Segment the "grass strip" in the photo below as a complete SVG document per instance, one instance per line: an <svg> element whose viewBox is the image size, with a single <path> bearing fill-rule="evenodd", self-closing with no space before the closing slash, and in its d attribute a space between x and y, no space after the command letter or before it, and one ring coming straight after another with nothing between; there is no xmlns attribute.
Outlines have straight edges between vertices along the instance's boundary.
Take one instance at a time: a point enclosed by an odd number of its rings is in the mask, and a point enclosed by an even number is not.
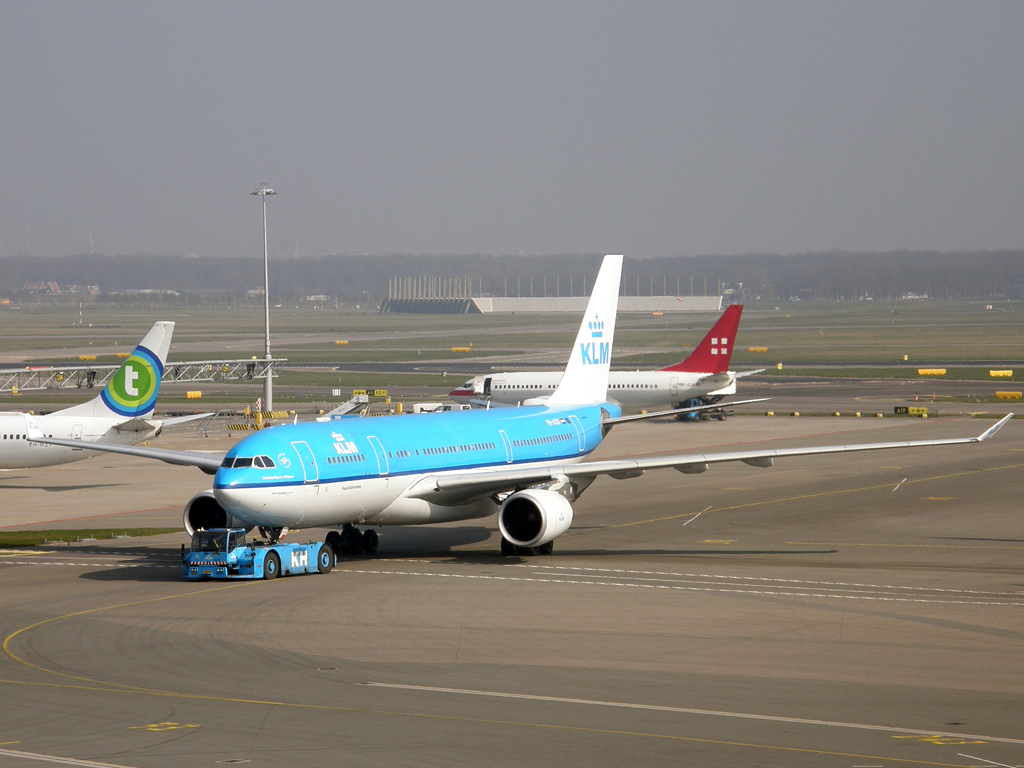
<svg viewBox="0 0 1024 768"><path fill-rule="evenodd" d="M0 531L0 548L41 546L48 543L57 543L96 540L110 540L125 536L135 538L181 532L180 528L133 528L113 530L107 529L30 530L18 531Z"/></svg>

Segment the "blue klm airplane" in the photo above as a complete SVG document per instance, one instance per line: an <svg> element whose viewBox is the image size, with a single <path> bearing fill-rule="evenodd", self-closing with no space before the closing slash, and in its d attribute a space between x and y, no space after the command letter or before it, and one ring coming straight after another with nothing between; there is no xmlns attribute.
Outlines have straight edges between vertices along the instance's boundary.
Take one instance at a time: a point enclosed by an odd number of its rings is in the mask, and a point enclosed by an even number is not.
<svg viewBox="0 0 1024 768"><path fill-rule="evenodd" d="M357 418L278 426L244 438L222 457L133 446L74 443L74 447L140 456L198 468L214 476L213 488L190 499L184 510L186 531L226 527L258 527L274 541L289 528L333 527L326 540L338 552L376 552L378 540L373 528L361 531L354 526L416 525L482 518L497 513L503 554L550 554L554 540L573 524L573 503L599 475L622 479L640 477L647 470L673 468L685 474L702 473L713 463L739 461L757 467L769 467L780 457L872 450L976 443L988 439L1006 423L1010 415L977 437L967 438L663 456L624 460L584 461L616 424L694 409L622 417L620 408L606 399L612 353L622 256L606 256L597 279L566 370L556 390L542 403L525 402L522 407L367 419ZM62 446L70 441L46 438L30 426L30 439Z"/></svg>

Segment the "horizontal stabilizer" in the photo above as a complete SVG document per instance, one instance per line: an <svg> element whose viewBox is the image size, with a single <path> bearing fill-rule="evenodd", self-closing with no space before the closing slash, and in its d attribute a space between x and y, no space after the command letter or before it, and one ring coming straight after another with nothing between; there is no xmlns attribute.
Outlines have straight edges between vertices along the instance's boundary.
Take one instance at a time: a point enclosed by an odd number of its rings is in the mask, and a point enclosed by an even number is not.
<svg viewBox="0 0 1024 768"><path fill-rule="evenodd" d="M160 420L160 423L165 427L189 422L201 419L215 416L216 412L205 412L203 413L199 413L176 417L173 417Z"/></svg>

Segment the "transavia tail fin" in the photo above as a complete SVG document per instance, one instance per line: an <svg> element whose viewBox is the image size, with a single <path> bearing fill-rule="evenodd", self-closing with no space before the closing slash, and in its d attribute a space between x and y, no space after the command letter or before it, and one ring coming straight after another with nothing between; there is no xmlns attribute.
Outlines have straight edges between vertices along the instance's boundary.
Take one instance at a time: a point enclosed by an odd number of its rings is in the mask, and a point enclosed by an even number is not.
<svg viewBox="0 0 1024 768"><path fill-rule="evenodd" d="M606 401L621 271L623 255L606 255L596 281L564 374L556 390L547 400L547 405L600 403Z"/></svg>
<svg viewBox="0 0 1024 768"><path fill-rule="evenodd" d="M146 417L153 412L173 332L174 322L160 321L155 324L110 380L99 396L84 404L67 409L64 414L130 419Z"/></svg>
<svg viewBox="0 0 1024 768"><path fill-rule="evenodd" d="M743 309L743 305L730 305L714 326L686 360L663 369L665 371L672 371L706 373L723 373L728 371L735 339Z"/></svg>

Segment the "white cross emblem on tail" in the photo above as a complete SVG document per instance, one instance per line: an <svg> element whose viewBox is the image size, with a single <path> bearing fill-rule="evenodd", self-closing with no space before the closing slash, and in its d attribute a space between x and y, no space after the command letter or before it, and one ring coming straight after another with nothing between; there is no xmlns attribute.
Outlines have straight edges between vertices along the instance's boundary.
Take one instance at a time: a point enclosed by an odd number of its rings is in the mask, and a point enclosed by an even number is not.
<svg viewBox="0 0 1024 768"><path fill-rule="evenodd" d="M711 355L728 355L728 338L724 337L720 339L712 337L711 342L712 346L711 351ZM719 348L719 341L721 345Z"/></svg>

